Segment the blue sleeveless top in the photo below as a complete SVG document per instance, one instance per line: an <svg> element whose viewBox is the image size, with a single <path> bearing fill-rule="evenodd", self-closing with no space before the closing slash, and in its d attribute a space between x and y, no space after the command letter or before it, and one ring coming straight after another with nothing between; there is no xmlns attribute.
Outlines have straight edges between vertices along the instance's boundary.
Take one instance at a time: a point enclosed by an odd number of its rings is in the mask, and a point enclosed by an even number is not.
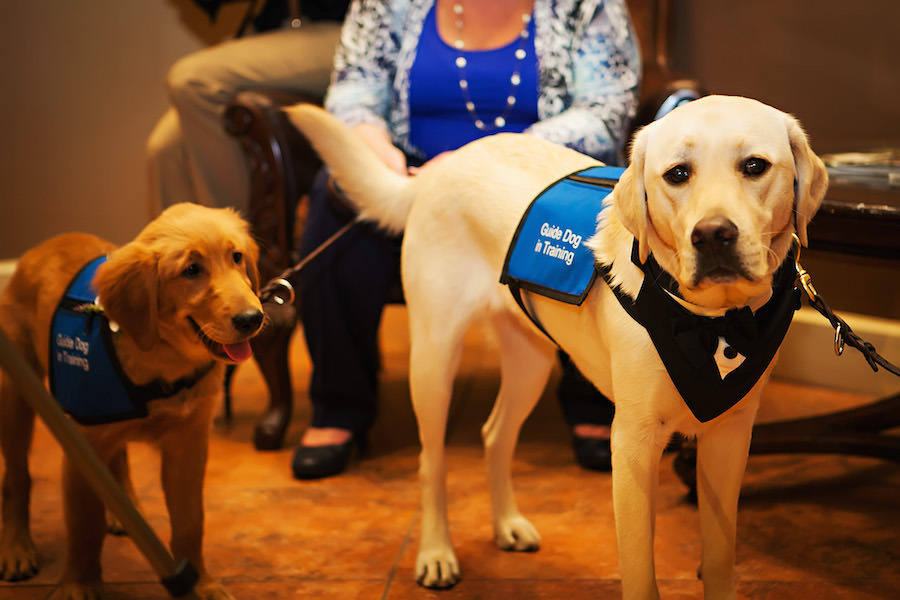
<svg viewBox="0 0 900 600"><path fill-rule="evenodd" d="M430 159L444 151L454 150L473 140L498 132L522 132L538 120L538 82L537 63L534 45L534 18L527 25L529 36L521 43L519 38L498 49L469 51L456 49L444 42L437 29L436 8L432 7L425 19L415 59L410 72L409 106L410 110L410 142ZM459 55L468 60L465 69L470 96L479 117L488 125L505 113L511 89L510 80L515 65L519 63L521 81L516 90L516 102L510 114L505 117L505 127L482 131L475 126L465 104L463 93L460 88L460 73L455 61ZM514 54L521 47L527 55L520 61Z"/></svg>

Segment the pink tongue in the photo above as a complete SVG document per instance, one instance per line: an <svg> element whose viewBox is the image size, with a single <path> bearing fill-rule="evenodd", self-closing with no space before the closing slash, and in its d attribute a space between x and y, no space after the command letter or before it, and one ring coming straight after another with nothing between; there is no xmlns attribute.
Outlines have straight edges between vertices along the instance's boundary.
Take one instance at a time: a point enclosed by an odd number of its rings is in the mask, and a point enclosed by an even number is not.
<svg viewBox="0 0 900 600"><path fill-rule="evenodd" d="M228 357L237 362L241 362L247 360L252 354L252 350L249 341L244 341L236 344L224 344L223 347Z"/></svg>

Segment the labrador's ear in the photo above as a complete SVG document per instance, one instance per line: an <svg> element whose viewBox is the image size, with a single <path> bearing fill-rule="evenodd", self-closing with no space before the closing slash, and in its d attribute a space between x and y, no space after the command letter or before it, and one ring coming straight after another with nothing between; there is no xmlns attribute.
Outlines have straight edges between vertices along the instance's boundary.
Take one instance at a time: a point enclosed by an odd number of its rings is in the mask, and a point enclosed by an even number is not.
<svg viewBox="0 0 900 600"><path fill-rule="evenodd" d="M795 165L795 195L794 204L796 232L803 247L808 245L807 226L817 211L823 199L828 186L828 173L822 160L812 151L806 134L796 119L790 115L786 115L787 131Z"/></svg>
<svg viewBox="0 0 900 600"><path fill-rule="evenodd" d="M634 236L638 240L640 260L642 263L646 261L650 252L647 239L647 231L649 224L644 176L644 166L649 125L638 131L631 146L630 163L613 190L613 201L616 213L620 221Z"/></svg>
<svg viewBox="0 0 900 600"><path fill-rule="evenodd" d="M109 318L119 324L122 331L133 338L141 350L150 350L158 341L158 260L154 253L138 242L133 242L113 252L107 261L98 268L93 282L100 298L100 302Z"/></svg>

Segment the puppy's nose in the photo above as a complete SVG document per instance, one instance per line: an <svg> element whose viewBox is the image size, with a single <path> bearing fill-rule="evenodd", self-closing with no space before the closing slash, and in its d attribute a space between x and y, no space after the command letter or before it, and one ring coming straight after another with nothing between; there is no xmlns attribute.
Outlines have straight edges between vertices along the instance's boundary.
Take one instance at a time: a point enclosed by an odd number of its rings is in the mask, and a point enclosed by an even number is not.
<svg viewBox="0 0 900 600"><path fill-rule="evenodd" d="M232 317L232 323L236 331L243 333L251 333L258 330L263 320L263 312L257 309L249 309L239 313Z"/></svg>
<svg viewBox="0 0 900 600"><path fill-rule="evenodd" d="M738 237L738 228L732 221L722 216L706 217L698 222L692 231L691 238L692 245L701 253L716 253L728 248L734 244Z"/></svg>

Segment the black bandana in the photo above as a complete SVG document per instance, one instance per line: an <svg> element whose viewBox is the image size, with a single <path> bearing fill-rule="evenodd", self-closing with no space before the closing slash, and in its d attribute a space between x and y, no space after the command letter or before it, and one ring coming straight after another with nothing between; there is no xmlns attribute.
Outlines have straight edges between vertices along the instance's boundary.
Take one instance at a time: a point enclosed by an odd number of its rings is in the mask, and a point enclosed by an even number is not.
<svg viewBox="0 0 900 600"><path fill-rule="evenodd" d="M714 419L739 402L757 382L767 368L781 344L796 310L800 308L800 292L794 285L793 254L789 254L773 277L773 293L769 301L754 313L748 306L730 310L720 317L703 317L690 312L675 300L664 288L674 292L672 278L662 270L651 255L643 265L637 256L636 240L631 259L645 273L643 283L636 299L632 299L610 284L609 266L598 266L598 272L610 285L621 305L633 319L646 329L674 385L695 417L702 423ZM734 360L743 355L744 360L723 374L715 358L717 351L722 352L727 360Z"/></svg>

